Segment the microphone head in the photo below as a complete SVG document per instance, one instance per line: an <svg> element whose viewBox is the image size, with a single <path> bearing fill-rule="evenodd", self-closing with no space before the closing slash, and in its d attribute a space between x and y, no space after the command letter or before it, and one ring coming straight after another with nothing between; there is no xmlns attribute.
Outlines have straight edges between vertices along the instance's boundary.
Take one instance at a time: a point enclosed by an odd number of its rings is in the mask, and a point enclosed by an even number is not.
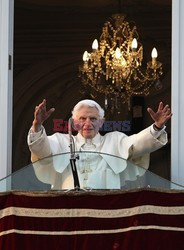
<svg viewBox="0 0 184 250"><path fill-rule="evenodd" d="M69 126L67 127L71 127L74 131L78 131L81 130L82 126L82 122L80 121L74 120L73 118L69 118Z"/></svg>
<svg viewBox="0 0 184 250"><path fill-rule="evenodd" d="M72 119L73 120L72 123L72 128L76 131L77 131L81 130L82 126L82 122L80 121L76 121Z"/></svg>

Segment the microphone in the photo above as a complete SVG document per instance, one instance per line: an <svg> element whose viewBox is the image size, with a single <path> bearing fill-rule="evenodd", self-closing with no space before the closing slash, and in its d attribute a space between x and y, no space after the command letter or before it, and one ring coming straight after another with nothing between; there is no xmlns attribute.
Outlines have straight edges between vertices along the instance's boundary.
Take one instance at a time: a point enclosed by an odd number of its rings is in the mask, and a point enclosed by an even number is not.
<svg viewBox="0 0 184 250"><path fill-rule="evenodd" d="M78 154L76 157L75 154L75 147L72 135L72 131L75 130L73 131L77 131L81 130L82 126L82 123L77 121L73 121L75 120L71 117L70 119L69 117L68 124L68 130L69 138L70 146L70 150L71 158L79 158Z"/></svg>
<svg viewBox="0 0 184 250"><path fill-rule="evenodd" d="M74 157L74 148L72 134L72 125L73 119L71 118L69 118L68 125L68 131L69 137L70 151L71 159L75 158Z"/></svg>
<svg viewBox="0 0 184 250"><path fill-rule="evenodd" d="M73 119L71 118L69 118L68 125L69 142L70 146L70 163L73 177L74 183L74 187L77 191L78 190L80 189L80 185L77 171L76 165L75 161L76 163L76 159L77 157L75 155L75 147L74 142L72 136L72 127Z"/></svg>

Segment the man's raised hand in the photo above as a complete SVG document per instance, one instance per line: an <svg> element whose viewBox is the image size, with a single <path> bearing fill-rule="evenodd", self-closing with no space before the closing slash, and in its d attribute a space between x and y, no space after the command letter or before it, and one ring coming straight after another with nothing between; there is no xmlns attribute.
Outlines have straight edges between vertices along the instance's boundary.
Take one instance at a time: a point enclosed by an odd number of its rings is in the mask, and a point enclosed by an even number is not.
<svg viewBox="0 0 184 250"><path fill-rule="evenodd" d="M162 128L171 117L172 115L169 105L165 105L165 107L162 102L160 102L158 108L156 112L155 112L150 108L147 109L147 110L149 113L152 119L154 120L155 124L158 128Z"/></svg>
<svg viewBox="0 0 184 250"><path fill-rule="evenodd" d="M35 108L34 115L34 119L32 125L32 131L35 132L39 132L41 128L41 126L45 120L47 120L50 116L55 110L56 109L52 108L47 111L46 108L46 101L47 100L43 99L42 103L41 103L37 106Z"/></svg>

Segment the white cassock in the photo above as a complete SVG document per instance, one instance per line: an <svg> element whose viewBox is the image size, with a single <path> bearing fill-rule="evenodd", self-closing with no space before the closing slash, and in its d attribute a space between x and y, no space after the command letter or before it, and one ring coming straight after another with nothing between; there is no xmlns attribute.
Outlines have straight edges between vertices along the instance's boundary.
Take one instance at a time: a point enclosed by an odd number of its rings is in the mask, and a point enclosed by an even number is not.
<svg viewBox="0 0 184 250"><path fill-rule="evenodd" d="M82 152L80 155L80 159L76 161L76 165L81 188L104 189L119 189L124 184L125 180L135 180L137 176L141 176L149 166L149 154L154 151L160 148L167 143L167 134L164 129L161 131L155 131L152 125L137 134L128 136L120 132L110 132L103 136L98 133L93 139L86 139L79 133L75 136L73 136L75 145L75 151ZM53 189L70 189L74 188L73 179L70 163L69 135L67 134L56 133L48 137L43 126L41 131L37 133L32 133L30 129L28 136L28 143L31 153L31 157L37 178L41 181L45 183L51 184ZM53 155L55 157L47 157Z"/></svg>

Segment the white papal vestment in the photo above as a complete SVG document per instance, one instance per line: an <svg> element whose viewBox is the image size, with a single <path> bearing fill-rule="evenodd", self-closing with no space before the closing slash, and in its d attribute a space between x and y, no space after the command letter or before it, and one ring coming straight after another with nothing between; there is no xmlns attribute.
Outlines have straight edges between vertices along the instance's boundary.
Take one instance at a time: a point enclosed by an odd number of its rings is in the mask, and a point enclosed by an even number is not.
<svg viewBox="0 0 184 250"><path fill-rule="evenodd" d="M77 170L81 188L104 189L117 189L121 187L126 180L134 180L138 176L142 175L149 166L149 154L154 151L160 148L167 143L167 134L164 129L161 131L155 131L152 125L139 133L134 135L128 136L123 133L115 131L102 136L98 133L93 139L86 139L79 133L75 136L73 136L75 145L75 151L84 153L80 154L80 159L76 161ZM33 133L30 129L28 136L28 143L31 153L31 158L34 163L34 167L37 178L42 182L51 184L53 189L69 189L74 188L73 179L70 164L70 154L65 154L61 156L50 157L40 161L39 160L49 156L70 152L69 144L69 135L67 134L56 133L48 137L43 126L41 131L37 133ZM122 158L130 161L124 161L118 157ZM143 167L143 169L135 166L135 165ZM109 155L117 156L116 158ZM96 152L94 153L86 153L88 152Z"/></svg>

